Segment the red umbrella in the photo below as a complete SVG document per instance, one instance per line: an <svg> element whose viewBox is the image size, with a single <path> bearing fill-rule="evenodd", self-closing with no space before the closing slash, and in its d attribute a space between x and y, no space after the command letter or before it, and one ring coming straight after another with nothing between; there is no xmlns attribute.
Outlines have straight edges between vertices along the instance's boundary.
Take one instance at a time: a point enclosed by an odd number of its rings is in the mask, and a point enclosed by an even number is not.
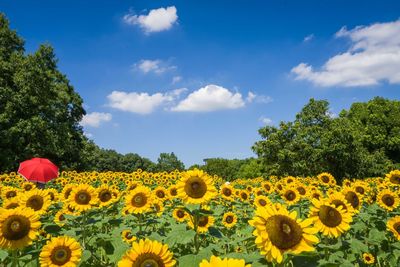
<svg viewBox="0 0 400 267"><path fill-rule="evenodd" d="M26 180L34 182L45 183L57 177L58 177L58 167L49 160L44 158L33 158L20 163L18 171L19 175L20 173Z"/></svg>

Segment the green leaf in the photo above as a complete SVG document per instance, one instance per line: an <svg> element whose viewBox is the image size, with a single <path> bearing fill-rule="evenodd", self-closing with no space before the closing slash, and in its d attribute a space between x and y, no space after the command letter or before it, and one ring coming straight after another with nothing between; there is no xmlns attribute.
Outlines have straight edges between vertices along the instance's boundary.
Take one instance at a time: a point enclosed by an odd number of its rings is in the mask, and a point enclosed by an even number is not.
<svg viewBox="0 0 400 267"><path fill-rule="evenodd" d="M8 253L7 251L1 250L0 251L0 260L3 260L7 258L9 254Z"/></svg>
<svg viewBox="0 0 400 267"><path fill-rule="evenodd" d="M190 242L194 239L195 234L194 230L190 229L188 231L186 225L181 224L174 227L172 231L171 232L167 234L167 238L163 241L166 243L171 247L178 243L181 244L186 244Z"/></svg>
<svg viewBox="0 0 400 267"><path fill-rule="evenodd" d="M87 250L84 250L82 254L81 261L82 262L84 262L88 260L91 256L91 252Z"/></svg>
<svg viewBox="0 0 400 267"><path fill-rule="evenodd" d="M351 243L350 241L351 247L353 252L356 253L360 254L364 252L368 252L368 246L359 240L355 239L351 239Z"/></svg>
<svg viewBox="0 0 400 267"><path fill-rule="evenodd" d="M376 229L372 229L369 233L368 239L368 243L375 245L380 245L382 241L386 239L385 233L380 231Z"/></svg>

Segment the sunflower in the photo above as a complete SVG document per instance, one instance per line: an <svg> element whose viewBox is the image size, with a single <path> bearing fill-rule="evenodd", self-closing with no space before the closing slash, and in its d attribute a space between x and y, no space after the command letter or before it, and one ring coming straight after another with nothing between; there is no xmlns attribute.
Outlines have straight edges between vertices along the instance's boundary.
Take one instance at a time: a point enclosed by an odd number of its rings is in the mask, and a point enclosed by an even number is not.
<svg viewBox="0 0 400 267"><path fill-rule="evenodd" d="M235 226L237 222L237 216L232 212L226 212L223 217L222 222L225 227L229 229Z"/></svg>
<svg viewBox="0 0 400 267"><path fill-rule="evenodd" d="M14 199L8 199L4 200L3 204L2 202L2 207L5 209L13 209L20 206L18 199L12 198Z"/></svg>
<svg viewBox="0 0 400 267"><path fill-rule="evenodd" d="M387 229L393 233L395 238L400 241L400 216L397 216L392 218L387 221Z"/></svg>
<svg viewBox="0 0 400 267"><path fill-rule="evenodd" d="M165 208L164 209L163 201L162 203L159 199L158 201L154 201L152 205L155 211L157 216L160 217L162 215Z"/></svg>
<svg viewBox="0 0 400 267"><path fill-rule="evenodd" d="M274 260L281 264L283 258L283 254L286 252L298 254L304 251L312 251L316 249L312 245L320 241L315 235L318 231L310 225L312 225L313 221L309 219L303 221L297 218L297 213L294 211L290 213L283 205L271 205L270 206L258 208L253 219L248 223L256 228L253 233L256 237L255 243L260 250L262 255L266 255L266 259L270 262Z"/></svg>
<svg viewBox="0 0 400 267"><path fill-rule="evenodd" d="M181 180L177 183L178 196L183 199L184 202L188 204L205 204L215 196L217 192L213 184L212 178L208 175L202 171L197 169L193 169L195 170L190 170L183 173Z"/></svg>
<svg viewBox="0 0 400 267"><path fill-rule="evenodd" d="M131 230L123 230L121 234L122 238L126 243L130 244L138 239L133 235L133 234Z"/></svg>
<svg viewBox="0 0 400 267"><path fill-rule="evenodd" d="M186 220L188 215L184 210L180 208L177 208L173 210L173 216L178 222L182 222Z"/></svg>
<svg viewBox="0 0 400 267"><path fill-rule="evenodd" d="M281 196L285 201L288 205L292 205L296 203L300 200L300 195L295 188L290 187L283 190Z"/></svg>
<svg viewBox="0 0 400 267"><path fill-rule="evenodd" d="M362 204L362 196L357 193L354 189L347 187L342 191L342 192L345 197L345 198L350 204L353 208L355 212L358 212Z"/></svg>
<svg viewBox="0 0 400 267"><path fill-rule="evenodd" d="M1 210L0 217L0 248L5 249L19 249L30 245L32 241L36 239L39 232L38 231L41 225L39 215L29 208L21 207L14 208L16 209Z"/></svg>
<svg viewBox="0 0 400 267"><path fill-rule="evenodd" d="M34 183L30 182L24 182L21 186L21 188L25 191L29 191L36 188L36 185Z"/></svg>
<svg viewBox="0 0 400 267"><path fill-rule="evenodd" d="M141 240L132 244L132 248L128 251L118 263L118 267L144 266L157 267L172 267L176 265L176 262L173 258L173 254L169 251L168 246L157 241L152 241L147 239L145 240Z"/></svg>
<svg viewBox="0 0 400 267"><path fill-rule="evenodd" d="M226 258L222 259L213 255L212 255L210 260L209 262L205 259L203 259L199 266L200 267L251 267L251 264L245 264L245 260L241 259L236 259Z"/></svg>
<svg viewBox="0 0 400 267"><path fill-rule="evenodd" d="M333 237L337 238L341 234L350 229L350 223L352 222L352 218L350 213L344 211L341 206L336 207L332 204L326 201L312 200L313 205L310 209L310 213L309 218L314 221L314 227L325 236Z"/></svg>
<svg viewBox="0 0 400 267"><path fill-rule="evenodd" d="M77 211L85 211L90 209L97 204L98 200L97 198L96 191L93 187L87 184L81 184L72 190L69 196L68 201L69 205Z"/></svg>
<svg viewBox="0 0 400 267"><path fill-rule="evenodd" d="M375 263L375 259L373 255L369 253L363 253L363 260L365 264L370 265Z"/></svg>
<svg viewBox="0 0 400 267"><path fill-rule="evenodd" d="M306 196L308 192L307 191L307 187L301 184L300 184L296 186L296 190L297 190L301 197L305 197Z"/></svg>
<svg viewBox="0 0 400 267"><path fill-rule="evenodd" d="M385 209L389 211L392 211L399 206L400 202L399 198L396 194L391 191L387 189L380 191L377 197L377 199L378 205Z"/></svg>
<svg viewBox="0 0 400 267"><path fill-rule="evenodd" d="M63 189L61 193L64 199L67 200L68 200L68 199L70 195L70 194L76 185L72 184L66 184Z"/></svg>
<svg viewBox="0 0 400 267"><path fill-rule="evenodd" d="M40 258L40 263L42 267L65 266L72 267L77 266L81 258L82 250L80 244L73 238L65 236L61 236L52 238L43 248L39 256Z"/></svg>
<svg viewBox="0 0 400 267"><path fill-rule="evenodd" d="M219 194L225 199L228 200L233 200L234 192L234 188L228 183L226 183L221 186Z"/></svg>
<svg viewBox="0 0 400 267"><path fill-rule="evenodd" d="M358 181L356 182L352 185L352 186L355 191L361 195L366 195L368 193L369 189L369 188L368 184L362 181Z"/></svg>
<svg viewBox="0 0 400 267"><path fill-rule="evenodd" d="M168 191L170 199L174 199L173 198L177 197L178 193L177 188L175 185L171 185L168 189Z"/></svg>
<svg viewBox="0 0 400 267"><path fill-rule="evenodd" d="M323 197L323 193L318 189L313 190L309 191L308 196L308 197L311 201L313 199L317 199L317 200L322 198Z"/></svg>
<svg viewBox="0 0 400 267"><path fill-rule="evenodd" d="M66 210L60 210L55 214L54 219L54 221L57 225L62 226L65 224L66 219L64 215L66 214L65 211Z"/></svg>
<svg viewBox="0 0 400 267"><path fill-rule="evenodd" d="M240 190L239 195L240 198L242 202L245 202L249 200L249 193L245 190Z"/></svg>
<svg viewBox="0 0 400 267"><path fill-rule="evenodd" d="M47 212L47 210L51 204L50 196L48 195L46 191L37 189L33 189L33 190L28 191L21 195L19 202L20 206L25 207L31 208L32 209L39 215L41 215Z"/></svg>
<svg viewBox="0 0 400 267"><path fill-rule="evenodd" d="M1 191L1 195L2 199L11 199L17 196L19 192L19 189L9 186L4 186Z"/></svg>
<svg viewBox="0 0 400 267"><path fill-rule="evenodd" d="M50 200L53 202L58 201L59 197L59 194L57 190L53 188L47 188L49 189L45 189L45 190L50 197Z"/></svg>
<svg viewBox="0 0 400 267"><path fill-rule="evenodd" d="M128 212L137 214L146 212L151 211L152 198L151 193L149 188L145 186L137 186L134 190L130 191L126 197L125 198L125 206Z"/></svg>
<svg viewBox="0 0 400 267"><path fill-rule="evenodd" d="M329 186L337 184L335 179L330 173L324 172L320 174L317 177L321 184Z"/></svg>
<svg viewBox="0 0 400 267"><path fill-rule="evenodd" d="M214 223L215 220L213 216L205 215L200 215L199 219L198 217L197 228L197 232L199 233L203 233L207 232L209 227L211 227ZM195 229L194 223L193 221L194 219L188 221L188 225L193 229Z"/></svg>
<svg viewBox="0 0 400 267"><path fill-rule="evenodd" d="M162 201L166 201L164 200L168 199L168 192L164 187L158 186L159 187L155 188L153 192L154 194L155 199Z"/></svg>
<svg viewBox="0 0 400 267"><path fill-rule="evenodd" d="M266 193L271 193L273 190L274 189L272 183L268 181L266 181L262 183L262 186Z"/></svg>
<svg viewBox="0 0 400 267"><path fill-rule="evenodd" d="M271 202L268 197L264 196L257 196L254 200L254 205L257 207L264 207L269 204L271 203Z"/></svg>
<svg viewBox="0 0 400 267"><path fill-rule="evenodd" d="M102 207L108 206L116 201L116 196L115 196L113 191L108 185L104 184L98 188L96 189L97 193L97 197L99 201L99 206Z"/></svg>
<svg viewBox="0 0 400 267"><path fill-rule="evenodd" d="M392 171L388 174L386 174L386 179L391 183L395 185L400 185L400 170L394 170Z"/></svg>
<svg viewBox="0 0 400 267"><path fill-rule="evenodd" d="M336 192L328 196L327 202L330 204L333 204L336 208L341 207L343 211L352 214L354 213L354 209L352 205L348 202L344 195L340 192Z"/></svg>

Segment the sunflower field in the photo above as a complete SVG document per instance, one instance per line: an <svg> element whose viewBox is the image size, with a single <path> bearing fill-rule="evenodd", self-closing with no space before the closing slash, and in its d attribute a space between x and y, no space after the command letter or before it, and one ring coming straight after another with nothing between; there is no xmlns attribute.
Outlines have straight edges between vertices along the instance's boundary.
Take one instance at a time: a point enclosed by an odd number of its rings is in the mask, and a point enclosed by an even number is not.
<svg viewBox="0 0 400 267"><path fill-rule="evenodd" d="M132 173L106 172L62 172L60 177L39 188L15 173L0 175L0 266L81 266L190 267L327 266L400 266L400 213L399 206L400 170L395 170L382 177L355 180L345 179L340 187L333 176L328 173L322 173L316 177L274 177L236 180L230 184L219 177L211 176L199 169L181 172L161 173L150 173L139 170Z"/></svg>

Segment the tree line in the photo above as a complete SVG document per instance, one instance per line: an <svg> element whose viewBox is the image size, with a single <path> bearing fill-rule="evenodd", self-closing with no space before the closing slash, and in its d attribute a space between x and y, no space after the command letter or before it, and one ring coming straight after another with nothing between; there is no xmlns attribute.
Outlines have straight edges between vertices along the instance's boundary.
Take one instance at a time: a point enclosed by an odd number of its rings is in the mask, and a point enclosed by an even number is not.
<svg viewBox="0 0 400 267"><path fill-rule="evenodd" d="M113 150L100 148L83 134L83 130L79 123L86 113L83 107L83 100L70 83L66 76L58 70L56 56L50 44L43 44L33 53L26 53L23 40L15 30L10 29L9 22L4 14L0 14L0 172L15 171L21 161L36 156L49 158L64 170L72 169L80 171L120 171L129 172L139 169L150 171L161 171L184 170L185 166L174 153L161 153L158 159L154 162L135 153L121 154ZM252 148L258 158L238 159L209 158L204 160L203 164L189 167L202 169L213 175L218 175L228 180L275 175L311 176L326 171L341 179L345 177L365 177L380 176L392 169L400 168L400 101L377 97L367 102L352 104L349 110L344 110L336 117L329 112L329 103L325 100L311 99L296 116L293 121L282 122L277 126L266 126L258 130L262 140L256 142Z"/></svg>

